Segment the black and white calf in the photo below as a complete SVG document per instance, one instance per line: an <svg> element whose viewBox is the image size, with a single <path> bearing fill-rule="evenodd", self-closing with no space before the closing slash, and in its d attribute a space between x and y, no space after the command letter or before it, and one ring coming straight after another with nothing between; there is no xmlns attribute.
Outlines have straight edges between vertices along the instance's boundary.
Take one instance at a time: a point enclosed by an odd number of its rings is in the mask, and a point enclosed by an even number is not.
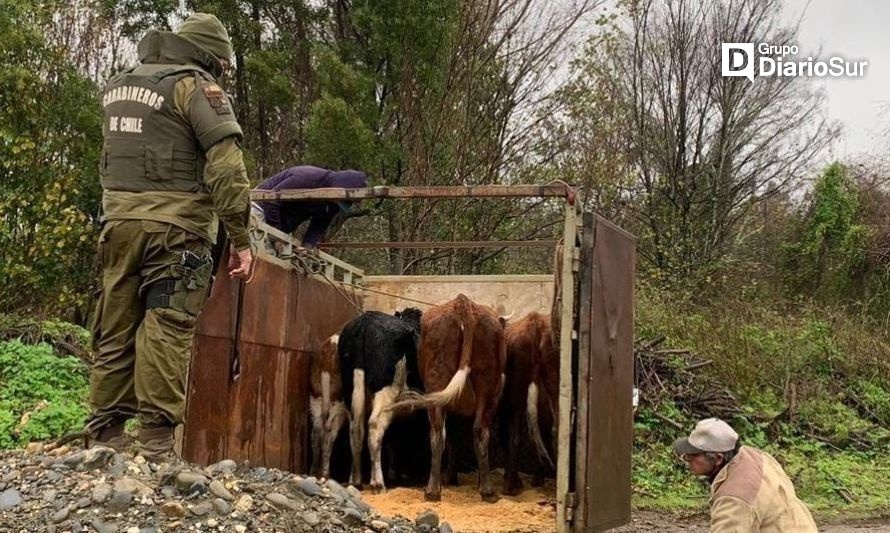
<svg viewBox="0 0 890 533"><path fill-rule="evenodd" d="M392 316L374 311L365 312L348 323L341 332L338 347L344 398L347 402L351 411L350 440L352 455L351 484L361 487L361 454L366 431L365 424L368 424L368 444L372 463L370 489L375 492L385 490L381 459L381 448L384 434L394 415L391 408L397 397L409 387L418 390L422 388L417 365L417 351L419 344L421 310L409 308Z"/></svg>

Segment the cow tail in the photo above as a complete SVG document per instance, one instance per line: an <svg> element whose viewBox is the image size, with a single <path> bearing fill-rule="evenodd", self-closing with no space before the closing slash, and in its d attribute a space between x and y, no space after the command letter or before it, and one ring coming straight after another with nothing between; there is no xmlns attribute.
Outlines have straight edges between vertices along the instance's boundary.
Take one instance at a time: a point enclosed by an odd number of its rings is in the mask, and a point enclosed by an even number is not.
<svg viewBox="0 0 890 533"><path fill-rule="evenodd" d="M540 429L538 417L538 408L539 390L536 382L533 380L528 389L527 402L527 424L530 438L541 461L551 468L555 468L554 465L544 444Z"/></svg>

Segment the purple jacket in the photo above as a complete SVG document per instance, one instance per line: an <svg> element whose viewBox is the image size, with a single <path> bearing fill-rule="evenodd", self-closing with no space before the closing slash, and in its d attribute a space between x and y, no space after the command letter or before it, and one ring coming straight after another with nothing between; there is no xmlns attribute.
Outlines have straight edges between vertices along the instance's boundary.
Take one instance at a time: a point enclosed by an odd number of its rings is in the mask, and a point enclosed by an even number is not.
<svg viewBox="0 0 890 533"><path fill-rule="evenodd" d="M311 220L303 238L303 246L312 246L322 241L329 225L341 208L348 208L349 202L340 202L340 207L336 201L262 201L257 203L263 210L266 223L286 233L291 233L304 221ZM259 190L281 191L299 189L328 188L361 188L367 186L367 176L363 172L352 170L333 171L313 166L304 165L291 167L267 179L255 188Z"/></svg>

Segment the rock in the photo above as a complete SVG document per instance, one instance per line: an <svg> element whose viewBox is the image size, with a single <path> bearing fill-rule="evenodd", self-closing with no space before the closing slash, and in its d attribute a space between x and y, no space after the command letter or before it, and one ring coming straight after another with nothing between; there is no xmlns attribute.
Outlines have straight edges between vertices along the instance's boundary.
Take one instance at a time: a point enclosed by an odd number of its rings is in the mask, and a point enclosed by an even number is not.
<svg viewBox="0 0 890 533"><path fill-rule="evenodd" d="M317 512L311 511L305 513L301 515L302 520L307 524L311 526L319 525L320 520Z"/></svg>
<svg viewBox="0 0 890 533"><path fill-rule="evenodd" d="M347 500L347 506L350 502L358 510L363 513L368 513L372 510L371 506L362 500Z"/></svg>
<svg viewBox="0 0 890 533"><path fill-rule="evenodd" d="M191 513L197 516L203 516L208 514L212 512L214 509L213 503L204 501L190 508Z"/></svg>
<svg viewBox="0 0 890 533"><path fill-rule="evenodd" d="M237 468L237 464L232 460L227 459L209 466L205 469L211 474L215 474L230 475L234 473Z"/></svg>
<svg viewBox="0 0 890 533"><path fill-rule="evenodd" d="M83 471L87 471L104 468L114 455L115 451L111 448L100 446L96 446L86 451L83 456L82 461L77 469Z"/></svg>
<svg viewBox="0 0 890 533"><path fill-rule="evenodd" d="M349 496L354 500L362 500L362 494L354 485L349 485L346 489Z"/></svg>
<svg viewBox="0 0 890 533"><path fill-rule="evenodd" d="M215 528L218 526L219 522L215 519L211 518L206 521L206 525L211 528Z"/></svg>
<svg viewBox="0 0 890 533"><path fill-rule="evenodd" d="M70 513L70 509L66 506L65 506L54 514L51 518L51 522L54 524L58 524L64 521L68 518Z"/></svg>
<svg viewBox="0 0 890 533"><path fill-rule="evenodd" d="M0 480L7 483L17 480L21 475L21 471L17 470L12 470L0 478Z"/></svg>
<svg viewBox="0 0 890 533"><path fill-rule="evenodd" d="M46 470L45 477L51 482L55 482L59 481L62 477L62 475L57 472L52 470L48 470L47 472Z"/></svg>
<svg viewBox="0 0 890 533"><path fill-rule="evenodd" d="M328 479L323 485L330 490L334 494L340 498L346 500L351 498L350 492L336 481L332 479Z"/></svg>
<svg viewBox="0 0 890 533"><path fill-rule="evenodd" d="M266 499L276 507L280 509L287 510L297 510L297 502L280 493L272 493L268 495L267 494Z"/></svg>
<svg viewBox="0 0 890 533"><path fill-rule="evenodd" d="M379 532L388 530L391 527L388 523L381 520L373 520L370 525L373 530Z"/></svg>
<svg viewBox="0 0 890 533"><path fill-rule="evenodd" d="M90 506L92 503L91 498L87 497L83 497L79 499L78 499L76 503L76 507L79 509L83 509Z"/></svg>
<svg viewBox="0 0 890 533"><path fill-rule="evenodd" d="M50 454L59 457L68 453L72 450L71 449L68 445L64 445L51 451Z"/></svg>
<svg viewBox="0 0 890 533"><path fill-rule="evenodd" d="M236 525L234 529L235 529L236 533L245 533L247 530L246 526L239 524L237 525Z"/></svg>
<svg viewBox="0 0 890 533"><path fill-rule="evenodd" d="M185 494L190 494L196 492L202 494L206 492L207 478L200 474L192 472L180 472L176 477L175 483L177 488L181 492Z"/></svg>
<svg viewBox="0 0 890 533"><path fill-rule="evenodd" d="M25 451L28 454L39 454L43 453L44 449L44 444L40 442L31 442L26 446Z"/></svg>
<svg viewBox="0 0 890 533"><path fill-rule="evenodd" d="M149 526L145 527L139 528L139 533L159 533L158 529L152 526Z"/></svg>
<svg viewBox="0 0 890 533"><path fill-rule="evenodd" d="M123 478L115 481L113 488L114 491L127 492L131 494L138 494L141 496L151 496L155 491L141 482L133 478Z"/></svg>
<svg viewBox="0 0 890 533"><path fill-rule="evenodd" d="M128 509L133 501L133 495L129 492L125 491L113 490L110 498L106 504L107 509L112 512L123 512Z"/></svg>
<svg viewBox="0 0 890 533"><path fill-rule="evenodd" d="M71 454L67 456L63 459L62 463L70 468L75 468L79 466L83 461L86 453L82 451Z"/></svg>
<svg viewBox="0 0 890 533"><path fill-rule="evenodd" d="M212 494L224 500L230 501L234 501L234 497L231 493L221 482L217 480L213 480L209 485L209 489Z"/></svg>
<svg viewBox="0 0 890 533"><path fill-rule="evenodd" d="M234 507L235 510L241 512L246 512L250 510L253 506L253 500L250 495L243 495L235 502Z"/></svg>
<svg viewBox="0 0 890 533"><path fill-rule="evenodd" d="M112 486L107 483L98 483L92 490L91 497L93 502L99 504L103 504L107 501L111 494L113 490Z"/></svg>
<svg viewBox="0 0 890 533"><path fill-rule="evenodd" d="M439 527L439 529L440 533L453 533L453 530L448 522L443 522Z"/></svg>
<svg viewBox="0 0 890 533"><path fill-rule="evenodd" d="M440 519L437 513L432 510L428 509L416 517L415 522L418 525L422 525L426 524L433 528L439 526Z"/></svg>
<svg viewBox="0 0 890 533"><path fill-rule="evenodd" d="M309 480L312 478L308 478L306 479L302 479L295 482L296 487L302 492L308 496L313 497L318 495L322 492L320 488L314 481Z"/></svg>
<svg viewBox="0 0 890 533"><path fill-rule="evenodd" d="M161 511L165 516L176 519L183 518L187 515L187 511L184 506L180 503L175 501L164 503L161 507Z"/></svg>
<svg viewBox="0 0 890 533"><path fill-rule="evenodd" d="M117 533L117 527L112 524L107 524L98 519L93 519L90 525L99 533Z"/></svg>
<svg viewBox="0 0 890 533"><path fill-rule="evenodd" d="M43 492L42 500L47 503L52 503L57 500L58 495L58 491L51 489Z"/></svg>
<svg viewBox="0 0 890 533"><path fill-rule="evenodd" d="M140 533L140 529L139 528L134 526L135 527L131 527L126 530L126 533Z"/></svg>
<svg viewBox="0 0 890 533"><path fill-rule="evenodd" d="M62 508L67 506L66 500L62 499L58 499L52 504L52 508L57 511L62 509Z"/></svg>
<svg viewBox="0 0 890 533"><path fill-rule="evenodd" d="M109 474L115 477L119 477L123 475L127 471L127 467L125 463L117 463L110 467L107 471Z"/></svg>
<svg viewBox="0 0 890 533"><path fill-rule="evenodd" d="M362 515L356 510L346 508L343 513L342 518L344 524L350 527L358 527L362 526L364 521Z"/></svg>
<svg viewBox="0 0 890 533"><path fill-rule="evenodd" d="M8 489L1 493L0 494L0 511L9 510L21 504L23 500L20 493L14 489Z"/></svg>
<svg viewBox="0 0 890 533"><path fill-rule="evenodd" d="M224 500L220 498L217 498L212 501L212 503L217 513L218 514L223 516L227 515L231 512L231 508L229 504Z"/></svg>

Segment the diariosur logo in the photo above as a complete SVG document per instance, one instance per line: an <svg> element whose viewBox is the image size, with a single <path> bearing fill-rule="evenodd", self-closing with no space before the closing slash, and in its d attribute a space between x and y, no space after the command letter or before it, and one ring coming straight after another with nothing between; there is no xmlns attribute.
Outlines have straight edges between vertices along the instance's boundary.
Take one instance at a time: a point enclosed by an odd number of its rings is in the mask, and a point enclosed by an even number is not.
<svg viewBox="0 0 890 533"><path fill-rule="evenodd" d="M849 60L840 56L815 59L809 56L804 59L796 59L800 49L795 45L771 45L767 43L760 43L755 47L755 43L722 43L721 55L722 77L744 77L753 83L755 76L764 77L832 77L839 78L844 77L857 78L865 76L868 60Z"/></svg>

